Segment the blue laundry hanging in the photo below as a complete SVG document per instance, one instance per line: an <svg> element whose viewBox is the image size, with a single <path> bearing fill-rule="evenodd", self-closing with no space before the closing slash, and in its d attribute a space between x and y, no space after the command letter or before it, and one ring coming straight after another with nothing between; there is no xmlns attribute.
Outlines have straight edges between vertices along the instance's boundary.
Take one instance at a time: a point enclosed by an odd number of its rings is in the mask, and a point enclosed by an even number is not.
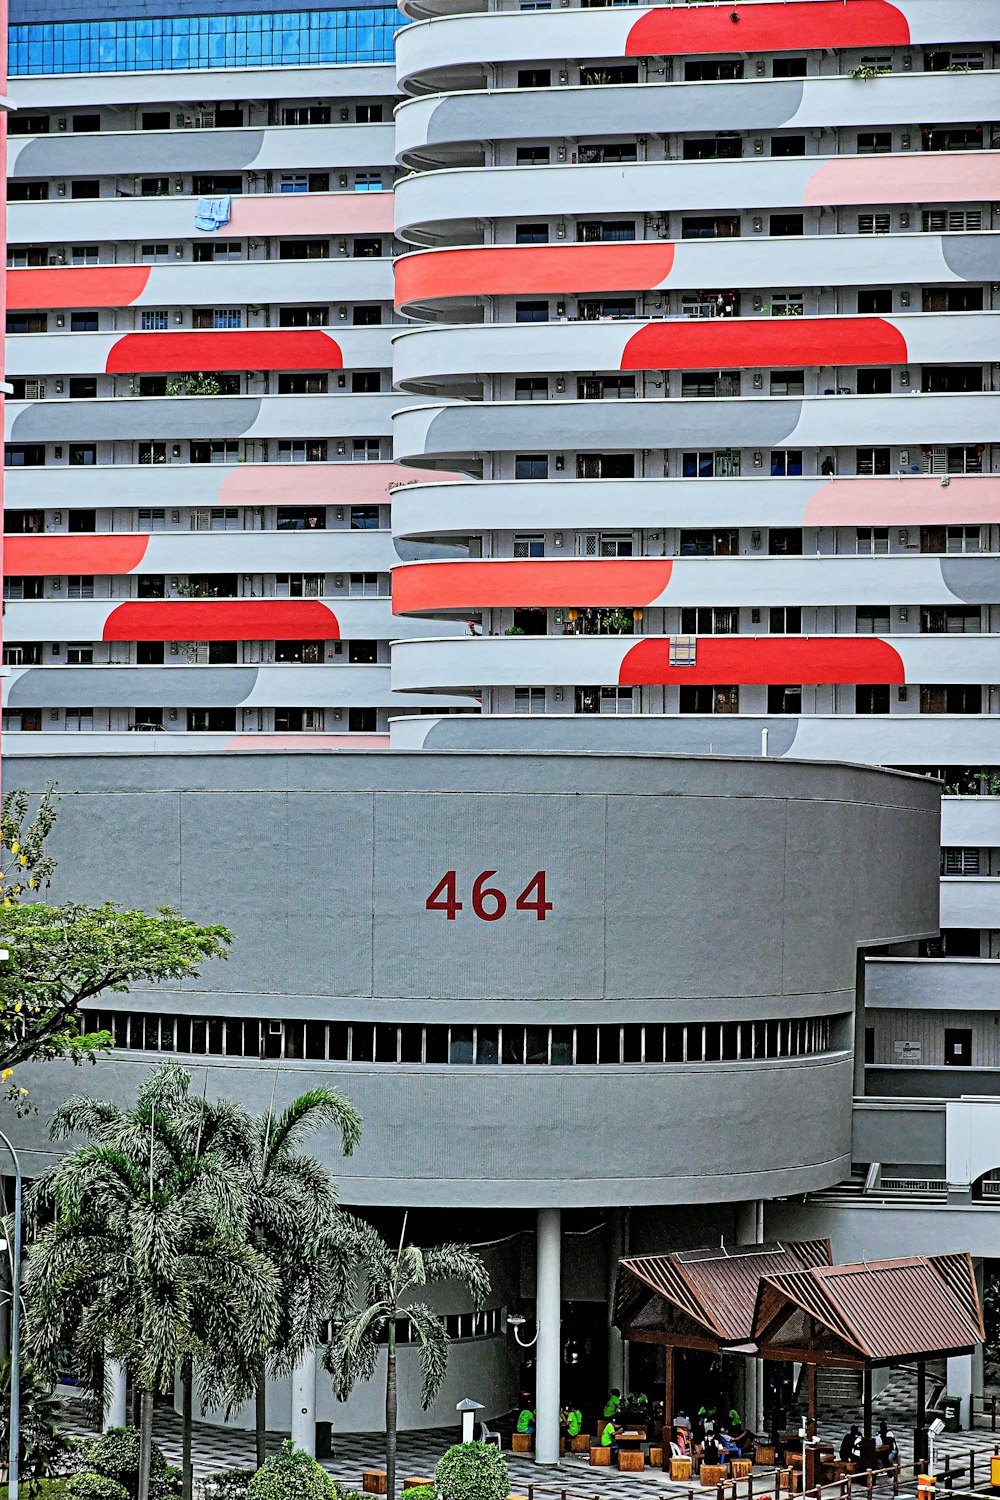
<svg viewBox="0 0 1000 1500"><path fill-rule="evenodd" d="M210 232L214 231L231 221L231 197L227 195L215 197L202 197L197 200L194 223L197 229Z"/></svg>

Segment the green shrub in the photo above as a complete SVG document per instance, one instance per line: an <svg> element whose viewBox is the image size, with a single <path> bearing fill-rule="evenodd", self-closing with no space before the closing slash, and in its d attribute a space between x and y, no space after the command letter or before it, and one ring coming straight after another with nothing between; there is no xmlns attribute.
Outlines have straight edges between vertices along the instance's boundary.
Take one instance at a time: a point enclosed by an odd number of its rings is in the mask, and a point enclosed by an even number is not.
<svg viewBox="0 0 1000 1500"><path fill-rule="evenodd" d="M93 1472L119 1482L133 1498L138 1492L138 1482L140 1435L136 1427L110 1428L93 1445L90 1460ZM150 1497L161 1497L174 1493L174 1486L168 1477L168 1466L162 1450L154 1443L151 1448L150 1467Z"/></svg>
<svg viewBox="0 0 1000 1500"><path fill-rule="evenodd" d="M218 1472L210 1476L206 1484L206 1490L214 1500L245 1500L247 1489L255 1470L234 1468Z"/></svg>
<svg viewBox="0 0 1000 1500"><path fill-rule="evenodd" d="M437 1489L432 1485L408 1487L404 1492L406 1500L437 1500Z"/></svg>
<svg viewBox="0 0 1000 1500"><path fill-rule="evenodd" d="M339 1500L336 1485L314 1458L295 1448L290 1440L286 1440L277 1454L269 1458L250 1480L246 1493L246 1500Z"/></svg>
<svg viewBox="0 0 1000 1500"><path fill-rule="evenodd" d="M76 1500L129 1500L129 1493L124 1485L105 1475L92 1472L73 1475L68 1482L69 1494Z"/></svg>
<svg viewBox="0 0 1000 1500"><path fill-rule="evenodd" d="M449 1449L438 1462L435 1472L436 1490L447 1500L506 1500L511 1490L507 1465L493 1443L471 1442L456 1445Z"/></svg>
<svg viewBox="0 0 1000 1500"><path fill-rule="evenodd" d="M62 1470L68 1475L86 1472L94 1472L93 1452L96 1445L96 1440L91 1438L69 1437L61 1466Z"/></svg>

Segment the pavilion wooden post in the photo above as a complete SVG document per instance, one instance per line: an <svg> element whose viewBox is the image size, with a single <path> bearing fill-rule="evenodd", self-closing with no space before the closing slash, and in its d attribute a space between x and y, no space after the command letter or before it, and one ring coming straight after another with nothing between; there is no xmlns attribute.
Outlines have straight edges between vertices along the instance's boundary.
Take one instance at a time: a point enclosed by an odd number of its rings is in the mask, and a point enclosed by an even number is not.
<svg viewBox="0 0 1000 1500"><path fill-rule="evenodd" d="M926 1362L922 1359L917 1361L916 1426L914 1432L914 1448L913 1455L915 1465L926 1462L929 1456L926 1429Z"/></svg>
<svg viewBox="0 0 1000 1500"><path fill-rule="evenodd" d="M817 1428L817 1384L818 1370L816 1364L808 1364L807 1369L807 1430L810 1440L815 1437ZM817 1450L813 1441L807 1441L804 1451L803 1474L803 1491L814 1489L817 1483Z"/></svg>
<svg viewBox="0 0 1000 1500"><path fill-rule="evenodd" d="M665 1351L664 1417L662 1439L662 1469L670 1471L671 1443L673 1428L674 1394L674 1364L675 1352L673 1344L666 1344Z"/></svg>
<svg viewBox="0 0 1000 1500"><path fill-rule="evenodd" d="M860 1471L870 1471L874 1469L876 1447L872 1433L872 1371L870 1366L866 1365L863 1370L863 1416L862 1439L860 1447Z"/></svg>

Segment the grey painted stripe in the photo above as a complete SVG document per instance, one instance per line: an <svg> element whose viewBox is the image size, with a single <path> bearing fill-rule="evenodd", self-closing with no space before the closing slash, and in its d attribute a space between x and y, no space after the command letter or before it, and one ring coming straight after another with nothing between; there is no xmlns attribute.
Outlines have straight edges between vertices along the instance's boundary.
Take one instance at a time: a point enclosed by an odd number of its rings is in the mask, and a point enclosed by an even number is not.
<svg viewBox="0 0 1000 1500"><path fill-rule="evenodd" d="M647 134L651 125L650 110L655 101L655 130L705 129L724 119L727 129L768 129L786 124L801 106L803 88L801 79L754 84L753 88L739 90L726 83L701 85L697 90L614 88L567 89L518 92L515 105L509 93L456 95L446 98L433 110L426 132L427 143L492 139L593 135L601 132Z"/></svg>
<svg viewBox="0 0 1000 1500"><path fill-rule="evenodd" d="M946 588L959 599L971 604L995 604L1000 598L1000 559L985 557L964 556L960 558L942 558L940 563L942 580Z"/></svg>
<svg viewBox="0 0 1000 1500"><path fill-rule="evenodd" d="M133 707L139 705L152 705L170 708L239 706L253 692L258 673L257 666L150 668L112 668L97 666L93 668L50 668L26 671L11 683L7 705L12 708L31 707L47 708L73 707L83 704L104 707Z"/></svg>
<svg viewBox="0 0 1000 1500"><path fill-rule="evenodd" d="M253 426L260 413L261 397L212 397L203 399L186 399L182 411L174 400L124 399L89 401L39 402L26 407L14 416L8 440L17 442L88 441L139 438L143 439L198 438L224 439L241 436Z"/></svg>
<svg viewBox="0 0 1000 1500"><path fill-rule="evenodd" d="M726 443L732 446L765 446L783 441L794 431L803 409L800 402L737 401L727 402L694 400L673 404L656 401L629 402L627 413L613 402L527 402L516 405L474 405L446 408L429 421L423 451L448 453L482 449L551 451L562 447L590 450Z"/></svg>
<svg viewBox="0 0 1000 1500"><path fill-rule="evenodd" d="M17 156L15 176L57 176L74 173L132 174L146 172L168 175L186 171L224 172L237 171L250 165L260 152L266 133L261 129L234 131L203 130L148 132L120 135L76 137L70 136L43 137L29 142Z"/></svg>
<svg viewBox="0 0 1000 1500"><path fill-rule="evenodd" d="M1000 252L998 248L996 235L947 235L941 235L941 251L945 262L956 275L969 281L991 281L1000 277Z"/></svg>
<svg viewBox="0 0 1000 1500"><path fill-rule="evenodd" d="M527 716L515 720L486 716L454 716L432 724L423 743L425 749L449 750L598 751L625 753L648 751L701 755L716 753L731 755L759 755L762 727L769 726L769 756L780 757L789 754L795 739L796 721L788 719L749 720L729 715L708 724L702 719L687 721L682 717L620 717L579 715L547 718Z"/></svg>

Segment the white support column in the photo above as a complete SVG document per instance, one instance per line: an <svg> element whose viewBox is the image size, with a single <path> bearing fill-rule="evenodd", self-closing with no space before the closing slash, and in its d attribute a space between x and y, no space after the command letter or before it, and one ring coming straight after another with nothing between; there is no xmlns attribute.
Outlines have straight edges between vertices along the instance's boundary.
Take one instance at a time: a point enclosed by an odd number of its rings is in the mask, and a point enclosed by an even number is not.
<svg viewBox="0 0 1000 1500"><path fill-rule="evenodd" d="M970 1398L972 1391L973 1356L971 1354L947 1358L947 1394L961 1398L960 1426L966 1430L970 1424Z"/></svg>
<svg viewBox="0 0 1000 1500"><path fill-rule="evenodd" d="M124 1367L119 1361L110 1359L106 1361L105 1376L105 1395L107 1399L103 1424L103 1428L105 1432L112 1428L128 1426L127 1395L127 1375Z"/></svg>
<svg viewBox="0 0 1000 1500"><path fill-rule="evenodd" d="M291 1414L290 1431L293 1445L315 1458L315 1427L316 1348L312 1345L304 1354L293 1370L291 1380Z"/></svg>
<svg viewBox="0 0 1000 1500"><path fill-rule="evenodd" d="M538 1330L536 1365L536 1431L535 1436L536 1464L555 1465L559 1463L559 1420L561 1329L561 1214L559 1209L539 1209L537 1217L536 1317Z"/></svg>
<svg viewBox="0 0 1000 1500"><path fill-rule="evenodd" d="M763 1360L747 1357L745 1363L744 1395L742 1416L745 1425L750 1432L760 1432L764 1419L764 1379ZM737 1242L743 1244L756 1244L764 1242L764 1200L752 1200L737 1206L735 1217L735 1229Z"/></svg>
<svg viewBox="0 0 1000 1500"><path fill-rule="evenodd" d="M985 1390L984 1345L979 1343L971 1356L971 1383L972 1394L982 1398ZM984 1296L984 1263L982 1259L976 1259L974 1263L974 1271L979 1299L982 1307ZM972 1421L972 1415L970 1409L970 1428Z"/></svg>
<svg viewBox="0 0 1000 1500"><path fill-rule="evenodd" d="M619 1260L625 1255L625 1214L623 1210L612 1210L608 1223L608 1244L606 1276L607 1294L608 1355L607 1360L607 1389L625 1390L625 1342L620 1332L613 1324L614 1298Z"/></svg>

